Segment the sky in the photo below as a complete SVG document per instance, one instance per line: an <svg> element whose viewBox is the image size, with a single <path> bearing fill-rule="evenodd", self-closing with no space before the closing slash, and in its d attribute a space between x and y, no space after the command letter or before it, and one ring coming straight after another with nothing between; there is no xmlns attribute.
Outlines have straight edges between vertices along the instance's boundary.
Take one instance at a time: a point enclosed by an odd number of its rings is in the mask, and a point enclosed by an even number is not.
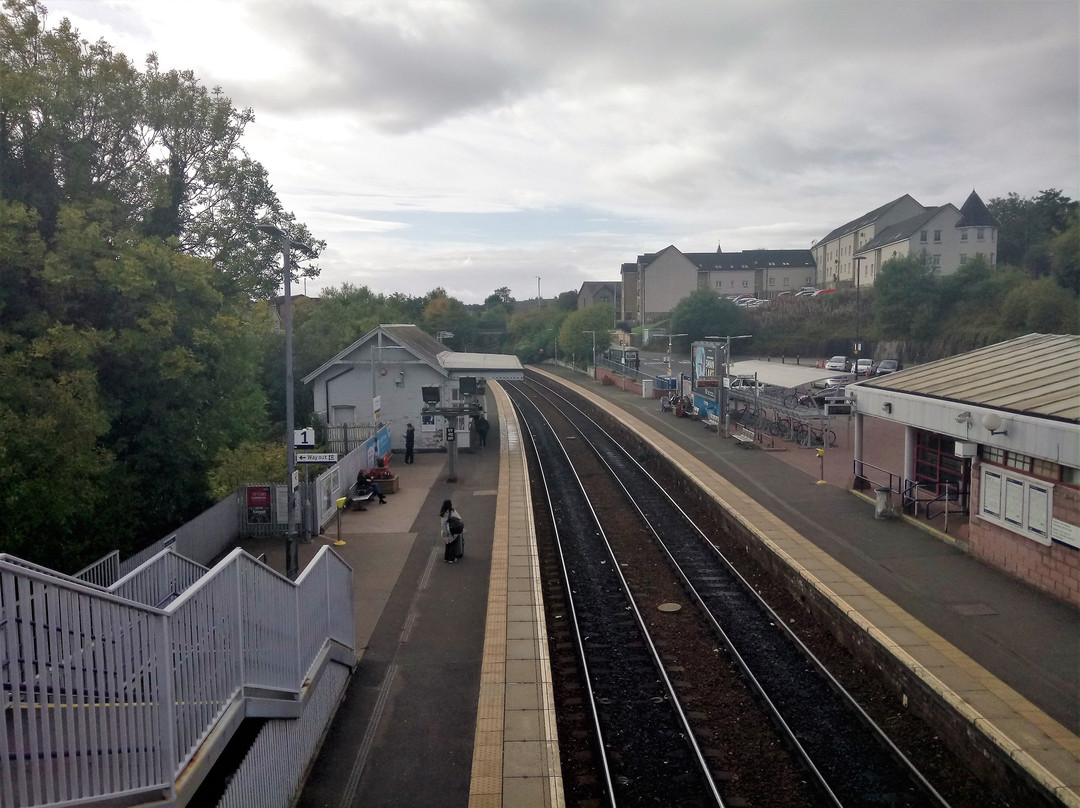
<svg viewBox="0 0 1080 808"><path fill-rule="evenodd" d="M155 51L163 69L191 70L207 88L220 87L236 107L255 111L242 144L266 169L282 205L327 243L320 277L301 290L312 296L347 283L380 292L421 296L439 286L465 303L478 303L503 286L518 300L553 297L591 280L619 280L620 265L673 244L684 252L805 248L844 223L907 193L924 205L962 204L974 188L985 202L1014 192L1026 198L1053 187L1080 199L1080 5L1075 1L693 0L45 0L51 27L67 16L86 40L104 39L140 66Z"/></svg>

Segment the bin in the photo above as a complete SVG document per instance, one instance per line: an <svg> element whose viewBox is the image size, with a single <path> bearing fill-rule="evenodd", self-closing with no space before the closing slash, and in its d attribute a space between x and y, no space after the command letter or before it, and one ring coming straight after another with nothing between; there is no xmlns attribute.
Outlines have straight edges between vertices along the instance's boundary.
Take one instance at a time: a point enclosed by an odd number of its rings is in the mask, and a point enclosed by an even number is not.
<svg viewBox="0 0 1080 808"><path fill-rule="evenodd" d="M652 398L653 396L654 379L642 379L642 398Z"/></svg>
<svg viewBox="0 0 1080 808"><path fill-rule="evenodd" d="M891 489L888 487L877 487L875 490L876 495L875 518L880 519L892 519L895 515L892 505L891 498Z"/></svg>

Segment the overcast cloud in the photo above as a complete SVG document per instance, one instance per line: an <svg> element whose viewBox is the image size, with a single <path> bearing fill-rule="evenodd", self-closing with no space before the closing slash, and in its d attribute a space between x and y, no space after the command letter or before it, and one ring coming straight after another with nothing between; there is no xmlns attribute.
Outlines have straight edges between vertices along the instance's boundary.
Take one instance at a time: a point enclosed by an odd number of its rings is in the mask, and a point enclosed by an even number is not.
<svg viewBox="0 0 1080 808"><path fill-rule="evenodd" d="M293 0L47 0L52 25L69 16L86 39L104 38L140 65L148 52L158 52L163 68L192 69L206 86L220 86L237 107L251 106L257 115L244 140L250 154L265 165L282 203L328 242L321 278L307 287L309 295L344 282L419 296L439 285L466 302L478 302L503 285L518 299L545 296L580 287L584 280L616 280L622 263L673 244L685 251L805 248L835 227L908 192L924 205L961 204L974 187L985 201L1014 192L1028 197L1050 187L1080 198L1080 4L1034 0L979 2L761 2L642 0L441 1Z"/></svg>

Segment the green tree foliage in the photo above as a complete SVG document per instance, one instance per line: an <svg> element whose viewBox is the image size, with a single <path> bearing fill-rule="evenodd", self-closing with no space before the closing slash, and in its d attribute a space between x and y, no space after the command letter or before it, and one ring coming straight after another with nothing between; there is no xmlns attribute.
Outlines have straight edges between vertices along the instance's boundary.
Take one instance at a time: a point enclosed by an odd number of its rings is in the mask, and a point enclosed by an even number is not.
<svg viewBox="0 0 1080 808"><path fill-rule="evenodd" d="M941 299L938 273L925 252L918 255L893 258L883 263L875 283L875 309L880 336L887 339L928 339L936 333L936 319Z"/></svg>
<svg viewBox="0 0 1080 808"><path fill-rule="evenodd" d="M566 314L548 307L525 306L520 308L511 315L507 323L507 331L503 345L506 352L513 353L525 364L536 363L555 356L559 329ZM559 357L563 357L563 351L558 349Z"/></svg>
<svg viewBox="0 0 1080 808"><path fill-rule="evenodd" d="M1050 259L1052 276L1058 284L1076 294L1080 294L1080 210L1074 209L1066 226L1050 240Z"/></svg>
<svg viewBox="0 0 1080 808"><path fill-rule="evenodd" d="M584 366L592 362L594 344L597 357L613 343L614 308L608 305L595 305L580 309L567 315L559 328L558 343L560 357L575 357L578 365Z"/></svg>
<svg viewBox="0 0 1080 808"><path fill-rule="evenodd" d="M578 293L572 289L559 294L556 299L556 304L557 308L564 312L570 312L576 310L578 303Z"/></svg>
<svg viewBox="0 0 1080 808"><path fill-rule="evenodd" d="M285 446L279 442L245 442L233 449L225 447L217 455L213 470L209 473L210 493L212 499L219 501L238 489L239 485L246 482L284 482L286 470L286 455Z"/></svg>
<svg viewBox="0 0 1080 808"><path fill-rule="evenodd" d="M670 324L671 333L684 333L688 335L684 340L690 342L699 340L706 336L723 336L741 333L743 326L743 312L730 300L721 298L709 289L698 289L680 301L672 312Z"/></svg>
<svg viewBox="0 0 1080 808"><path fill-rule="evenodd" d="M999 223L997 263L1021 267L1032 276L1044 275L1050 271L1050 245L1053 238L1067 228L1071 217L1076 213L1078 203L1069 199L1056 189L1048 189L1033 197L1024 199L1015 193L1009 193L1006 197L992 199L986 206Z"/></svg>
<svg viewBox="0 0 1080 808"><path fill-rule="evenodd" d="M174 240L185 253L213 260L219 271L214 281L224 292L256 298L272 297L280 282L279 245L264 237L253 238L248 224L266 215L318 252L325 246L282 208L261 165L249 158L239 141L253 117L251 110L236 110L219 89L206 90L190 71L161 71L155 56L148 57L144 73L103 41L88 45L65 18L55 29L47 29L45 8L36 0L6 0L0 22L0 172L0 198L21 202L39 213L39 226L46 239L53 237L61 205L103 200L112 202L117 224L137 222L145 235ZM318 275L317 265L307 265L300 270L304 276Z"/></svg>

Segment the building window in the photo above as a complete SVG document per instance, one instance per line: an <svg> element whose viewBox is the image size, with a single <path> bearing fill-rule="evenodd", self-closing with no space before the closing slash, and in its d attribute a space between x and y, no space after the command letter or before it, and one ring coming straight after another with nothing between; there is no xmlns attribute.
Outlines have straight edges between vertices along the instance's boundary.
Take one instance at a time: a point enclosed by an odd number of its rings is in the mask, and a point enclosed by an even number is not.
<svg viewBox="0 0 1080 808"><path fill-rule="evenodd" d="M790 277L784 277L783 280L783 284L784 286L788 286L790 281Z"/></svg>
<svg viewBox="0 0 1080 808"><path fill-rule="evenodd" d="M941 230L934 230L934 242L940 243L942 239Z"/></svg>
<svg viewBox="0 0 1080 808"><path fill-rule="evenodd" d="M987 462L995 463L999 465L1004 465L1005 457L1005 452L1003 449L987 446L983 446L981 452L983 460Z"/></svg>
<svg viewBox="0 0 1080 808"><path fill-rule="evenodd" d="M770 277L769 281L769 285L771 286L775 286L775 277Z"/></svg>
<svg viewBox="0 0 1080 808"><path fill-rule="evenodd" d="M977 228L977 240L984 240L984 228Z"/></svg>
<svg viewBox="0 0 1080 808"><path fill-rule="evenodd" d="M995 261L994 260L995 257L993 252L990 255L989 261L991 265L994 265Z"/></svg>
<svg viewBox="0 0 1080 808"><path fill-rule="evenodd" d="M965 230L961 232L961 241L967 241L968 239L968 232Z"/></svg>
<svg viewBox="0 0 1080 808"><path fill-rule="evenodd" d="M960 264L962 265L966 264L968 259L966 254L960 254Z"/></svg>
<svg viewBox="0 0 1080 808"><path fill-rule="evenodd" d="M922 230L920 234L920 242L925 243L928 241L928 231Z"/></svg>
<svg viewBox="0 0 1080 808"><path fill-rule="evenodd" d="M933 266L938 267L941 265L941 255L936 253L933 257Z"/></svg>
<svg viewBox="0 0 1080 808"><path fill-rule="evenodd" d="M983 466L979 500L979 517L1047 546L1051 544L1050 531L1052 520L1053 485L992 466Z"/></svg>
<svg viewBox="0 0 1080 808"><path fill-rule="evenodd" d="M1031 474L1048 479L1057 480L1061 478L1061 466L1051 461L1034 458L1032 460Z"/></svg>
<svg viewBox="0 0 1080 808"><path fill-rule="evenodd" d="M1030 472L1032 464L1032 457L1017 453L1009 452L1006 457L1006 461L1005 465L1009 468L1017 469L1021 471Z"/></svg>

